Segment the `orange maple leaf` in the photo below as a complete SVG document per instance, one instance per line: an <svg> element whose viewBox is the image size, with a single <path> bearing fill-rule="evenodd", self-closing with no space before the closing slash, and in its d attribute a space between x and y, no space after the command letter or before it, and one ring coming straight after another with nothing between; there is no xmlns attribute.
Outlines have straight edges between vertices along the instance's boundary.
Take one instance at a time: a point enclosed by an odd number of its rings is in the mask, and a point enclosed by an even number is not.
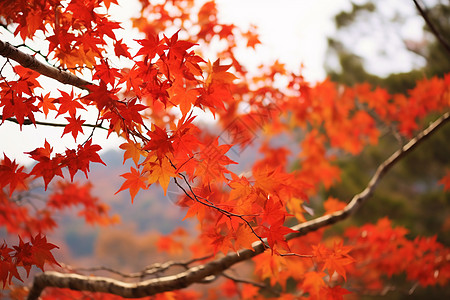
<svg viewBox="0 0 450 300"><path fill-rule="evenodd" d="M167 253L171 255L178 255L182 253L184 249L184 245L180 242L175 240L170 236L161 236L156 243L159 252L163 252Z"/></svg>
<svg viewBox="0 0 450 300"><path fill-rule="evenodd" d="M116 194L128 188L131 196L132 204L136 195L140 189L148 189L148 187L145 182L145 176L139 172L139 171L132 167L130 167L130 171L131 172L120 175L121 176L126 179L126 180L115 194Z"/></svg>
<svg viewBox="0 0 450 300"><path fill-rule="evenodd" d="M347 204L344 202L338 200L338 199L331 197L330 197L324 202L325 214L330 214L337 211L342 210Z"/></svg>
<svg viewBox="0 0 450 300"><path fill-rule="evenodd" d="M43 96L39 96L37 97L40 102L38 104L38 108L41 108L46 118L50 110L57 110L55 105L54 98L50 98L50 93L48 93Z"/></svg>
<svg viewBox="0 0 450 300"><path fill-rule="evenodd" d="M134 143L130 141L124 143L119 146L121 150L122 149L125 150L124 155L123 164L124 162L131 157L135 164L137 166L139 162L141 154L143 153L139 144Z"/></svg>
<svg viewBox="0 0 450 300"><path fill-rule="evenodd" d="M348 253L354 248L349 246L343 246L343 242L336 243L335 241L332 251L321 244L317 246L313 246L314 254L318 259L323 261L322 271L327 269L330 276L330 280L335 272L342 276L346 281L346 270L345 266L355 262L355 261Z"/></svg>
<svg viewBox="0 0 450 300"><path fill-rule="evenodd" d="M236 251L242 248L251 249L252 249L252 243L257 239L255 235L251 232L251 230L247 225L243 224L244 225L239 226L235 233L234 248Z"/></svg>
<svg viewBox="0 0 450 300"><path fill-rule="evenodd" d="M326 285L323 279L326 275L324 272L317 272L311 271L313 272L307 272L304 276L304 280L302 284L302 288L303 288L308 292L313 295L318 296L320 292L321 288L322 288Z"/></svg>
<svg viewBox="0 0 450 300"><path fill-rule="evenodd" d="M174 168L170 162L168 158L165 157L161 159L156 159L156 156L149 156L144 162L144 170L150 173L147 178L148 183L150 185L158 181L164 191L164 195L166 195L168 186L171 178L179 176L176 173Z"/></svg>

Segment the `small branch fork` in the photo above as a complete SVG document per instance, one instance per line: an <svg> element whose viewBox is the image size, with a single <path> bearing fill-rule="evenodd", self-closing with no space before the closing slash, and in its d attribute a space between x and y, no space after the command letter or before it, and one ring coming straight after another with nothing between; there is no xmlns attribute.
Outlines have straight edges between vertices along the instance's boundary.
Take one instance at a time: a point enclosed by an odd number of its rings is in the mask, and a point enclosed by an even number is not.
<svg viewBox="0 0 450 300"><path fill-rule="evenodd" d="M126 298L136 298L154 295L160 293L184 288L194 283L200 283L211 276L219 275L237 263L248 260L266 251L266 245L260 241L252 243L253 249L243 249L239 251L200 265L193 266L186 270L175 275L166 276L142 281L135 283L129 283L105 277L87 276L75 274L65 274L53 271L45 272L36 276L29 294L28 300L38 299L45 287L69 288L73 290L109 293ZM296 232L290 233L285 236L286 240L297 238L329 225L334 224L347 218L357 210L374 192L377 185L386 173L399 161L450 120L450 112L447 112L431 124L405 145L394 153L380 165L364 190L352 198L345 208L332 214L319 217L292 227Z"/></svg>
<svg viewBox="0 0 450 300"><path fill-rule="evenodd" d="M260 237L255 231L253 227L250 223L245 217L250 215L244 215L236 214L221 208L217 206L211 202L207 199L199 196L195 194L185 175L181 173L177 173L182 177L184 181L188 186L191 194L178 182L177 178L173 178L175 183L184 193L190 199L208 207L216 210L221 213L225 216L229 218L235 217L241 219L249 228L254 236L256 236L261 243L268 247L263 238ZM171 161L172 167L176 168L172 163Z"/></svg>
<svg viewBox="0 0 450 300"><path fill-rule="evenodd" d="M236 283L240 283L249 284L259 288L267 291L274 295L275 297L279 297L281 294L281 292L273 288L269 285L244 279L237 278L228 274L224 273L222 273L222 275L223 277L233 281Z"/></svg>

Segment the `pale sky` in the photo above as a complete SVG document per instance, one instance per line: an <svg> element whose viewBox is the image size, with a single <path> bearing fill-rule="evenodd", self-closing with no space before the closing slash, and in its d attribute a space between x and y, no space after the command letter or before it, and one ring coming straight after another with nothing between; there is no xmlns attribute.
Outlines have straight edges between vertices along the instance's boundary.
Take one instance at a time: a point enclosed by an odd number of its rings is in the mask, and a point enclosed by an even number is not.
<svg viewBox="0 0 450 300"><path fill-rule="evenodd" d="M333 16L341 10L350 8L350 2L345 0L318 0L314 1L300 0L217 0L219 7L219 17L224 22L246 26L251 22L259 27L260 39L264 45L256 47L257 52L246 56L244 61L250 65L256 66L263 60L273 61L277 59L281 62L286 64L290 70L297 71L302 62L305 66L303 73L307 80L314 81L325 79L325 72L323 66L326 47L326 36L333 35ZM21 133L17 124L6 122L0 126L0 155L4 152L9 158L14 159L22 163L29 163L33 162L22 152L28 152L43 146L45 137L53 147L56 152L62 152L68 147L73 148L75 145L71 136L67 135L61 140L62 128L44 128L35 128L31 126L24 126ZM123 0L118 2L126 5L122 8L113 7L110 12L117 21L129 19L139 7L136 2ZM106 150L117 147L120 142L113 135L107 140L105 134L99 130L94 136L94 143L99 144ZM0 62L4 61L0 57ZM89 133L89 129L84 129Z"/></svg>
<svg viewBox="0 0 450 300"><path fill-rule="evenodd" d="M271 61L279 59L282 63L286 63L291 70L296 71L302 62L305 66L304 75L310 80L320 80L326 77L323 65L323 59L326 49L326 36L333 33L333 16L344 8L350 8L349 1L345 0L318 0L314 1L300 0L280 0L276 1L266 0L219 0L219 4L222 20L239 25L246 26L250 23L256 24L260 32L260 38L264 46L256 49L258 58Z"/></svg>

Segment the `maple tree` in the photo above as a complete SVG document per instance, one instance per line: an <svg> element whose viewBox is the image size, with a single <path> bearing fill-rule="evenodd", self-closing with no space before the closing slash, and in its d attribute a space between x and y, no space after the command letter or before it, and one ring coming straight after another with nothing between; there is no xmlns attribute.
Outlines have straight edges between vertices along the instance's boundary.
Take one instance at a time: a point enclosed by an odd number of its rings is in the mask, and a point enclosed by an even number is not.
<svg viewBox="0 0 450 300"><path fill-rule="evenodd" d="M415 87L404 94L390 94L384 89L363 84L351 87L338 85L327 79L314 84L306 81L300 72L291 72L279 61L261 65L256 73L248 71L236 53L239 46L254 50L260 43L255 26L244 29L219 21L217 3L185 0L152 3L142 0L140 14L131 21L141 37L125 42L122 26L108 15L108 9L119 2L102 0L40 1L0 1L1 38L0 55L4 58L0 73L0 108L2 124L14 121L18 126L61 127L61 136L71 136L77 145L58 154L43 136L42 146L26 152L35 162L33 168L26 168L4 153L0 166L0 221L7 233L19 235L18 245L2 242L0 250L0 281L11 297L58 299L77 297L88 291L93 299L152 297L156 299L193 299L202 297L198 292L185 288L194 283L211 283L220 277L226 278L222 285L211 285L210 297L237 296L243 299L342 299L345 294L357 295L359 291L382 292L394 275L404 274L409 282L422 286L447 285L450 277L450 249L432 237L408 237L406 229L381 216L377 223L348 228L339 236L326 234L329 226L347 219L374 194L377 185L387 171L450 120L450 74L418 81ZM57 247L44 236L58 226L54 216L67 207L82 205L81 215L88 223L106 225L119 222L117 216L111 216L107 205L91 194L91 183L81 184L73 180L78 172L88 177L91 163L104 164L94 138L100 129L121 138L124 162L130 159L134 165L123 176L123 183L116 193L129 192L132 202L139 191L158 185L167 193L169 182L175 183L182 195L176 204L186 208L186 218L198 219L199 236L188 244L183 244L181 237L188 234L181 229L158 240L157 247L168 253L187 252L192 259L183 262L173 261L151 265L132 275L114 271L121 279L79 274L54 259L52 252ZM323 201L323 216L311 215L308 200L340 182L340 169L336 162L338 155L357 155L381 139L381 128L390 128L407 140L396 152L382 161L365 189L350 200L330 198ZM259 139L261 156L244 174L236 174L229 166L240 163L230 158L230 153L254 144ZM291 141L301 147L295 154L287 147L273 147L270 142L283 134L292 135L300 132L300 142L292 136ZM196 116L200 110L214 117L222 133L218 135L204 129ZM252 278L238 278L228 272L236 263L252 260ZM34 185L43 184L47 197L43 205L35 206ZM29 288L20 284L33 266L45 271L33 277ZM175 266L182 266L185 270L173 275L160 275ZM448 173L439 183L448 191L450 178ZM23 44L11 45L6 38L20 39ZM42 40L38 51L28 43ZM90 111L97 116L92 124L87 120ZM40 82L44 78L50 78L62 84ZM436 120L427 126L425 120L431 116ZM294 169L288 161L293 159L299 162ZM41 121L53 114L54 120Z"/></svg>

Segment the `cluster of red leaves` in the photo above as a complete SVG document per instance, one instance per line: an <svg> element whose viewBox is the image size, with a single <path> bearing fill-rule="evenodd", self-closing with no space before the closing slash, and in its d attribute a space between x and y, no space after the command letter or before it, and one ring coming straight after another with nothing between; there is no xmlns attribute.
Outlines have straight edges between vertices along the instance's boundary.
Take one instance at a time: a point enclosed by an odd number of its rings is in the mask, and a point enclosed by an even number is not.
<svg viewBox="0 0 450 300"><path fill-rule="evenodd" d="M0 249L0 279L3 283L3 289L8 281L10 285L13 277L22 280L17 270L18 267L23 267L26 271L28 276L33 265L43 270L45 261L53 264L57 264L50 251L57 246L46 242L46 237L40 233L43 232L47 233L54 229L57 224L53 217L56 213L75 206L82 206L78 213L82 217L84 217L87 223L92 224L108 225L119 222L118 215L108 216L109 207L105 203L100 203L98 198L92 196L90 192L91 186L89 183L82 185L75 183L60 182L52 187L53 193L49 195L49 199L43 207L30 206L27 202L32 201L41 196L37 191L35 195L29 191L15 192L16 197L12 197L2 191L0 193L0 223L4 226L8 233L15 233L19 234L19 245L10 248L4 241ZM26 236L32 241L25 243L23 242L21 236ZM37 232L39 232L34 238L33 235Z"/></svg>
<svg viewBox="0 0 450 300"><path fill-rule="evenodd" d="M80 184L75 182L71 183L60 181L51 186L52 192L48 196L48 201L43 205L29 205L43 196L39 189L35 188L35 193L31 190L27 191L23 190L15 193L11 196L1 191L0 194L0 221L9 233L15 233L21 236L31 236L36 233L40 233L49 232L58 226L54 218L54 214L77 206L79 216L84 218L88 224L92 224L107 225L119 222L119 218L117 215L109 216L109 208L105 203L101 203L97 197L91 196L91 183Z"/></svg>
<svg viewBox="0 0 450 300"><path fill-rule="evenodd" d="M36 96L35 97L34 89L41 87L39 83L36 79L41 74L20 66L14 66L14 72L19 76L19 80L0 81L0 108L2 108L2 124L7 118L15 117L19 124L22 126L26 118L31 122L35 123L34 113L40 110L36 104L40 99Z"/></svg>
<svg viewBox="0 0 450 300"><path fill-rule="evenodd" d="M99 198L91 195L92 184L88 182L82 185L77 183L71 183L60 181L55 184L54 190L47 203L48 209L60 210L74 206L82 205L82 209L77 214L85 218L86 223L91 224L107 225L117 223L119 222L119 216L115 215L110 217L108 215L109 207L104 203L99 203Z"/></svg>
<svg viewBox="0 0 450 300"><path fill-rule="evenodd" d="M424 238L426 237L417 237L413 240L406 239L407 230L402 227L393 227L389 219L383 218L378 221L376 225L368 224L358 228L348 228L345 235L349 239L348 243L355 246L351 254L357 262L351 270L354 277L355 289L362 289L380 291L385 286L386 276L389 278L394 275L402 274L406 274L407 279L413 282L418 282L422 287L439 284L445 286L450 279L450 250L436 241L436 237Z"/></svg>
<svg viewBox="0 0 450 300"><path fill-rule="evenodd" d="M354 247L344 246L342 240L338 241L334 240L326 240L322 243L324 230L309 234L296 240L292 240L288 242L290 247L296 253L302 253L283 256L274 256L267 252L253 258L255 270L258 279L262 282L271 283L264 288L269 292L269 295L274 293L278 294L277 299L296 299L299 297L308 297L311 299L342 299L343 295L350 293L348 290L341 287L344 282L351 279L352 275L350 272L353 268L355 261L350 253ZM250 297L242 299L266 299L262 296L258 295L258 289L252 293ZM291 291L295 281L295 291L294 296ZM250 287L243 286L241 293Z"/></svg>
<svg viewBox="0 0 450 300"><path fill-rule="evenodd" d="M184 244L185 246L184 240L188 234L183 228L178 228L169 235L162 236L158 239L157 243L157 247L158 251L166 253L170 255L179 255L183 253L184 251Z"/></svg>
<svg viewBox="0 0 450 300"><path fill-rule="evenodd" d="M21 281L22 281L17 268L21 267L25 269L28 277L32 266L36 266L42 270L44 270L44 264L47 263L59 265L54 258L50 251L51 250L58 247L50 243L48 243L46 237L39 234L34 237L31 237L30 242L24 242L19 236L19 245L9 248L4 240L0 248L0 280L3 284L3 289L7 283L11 285L12 278L16 278Z"/></svg>
<svg viewBox="0 0 450 300"><path fill-rule="evenodd" d="M393 275L405 274L407 279L413 284L417 282L423 287L437 284L445 286L450 278L449 250L442 245L433 238L417 238L410 240L405 237L407 230L401 227L393 227L389 219L383 218L376 224L367 224L360 228L348 228L344 234L346 246L342 245L344 240L333 238L323 240L323 230L309 234L299 239L287 242L294 253L303 253L297 255L275 256L267 252L253 258L255 273L261 280L257 283L266 287L250 287L245 284L239 285L232 281L228 281L220 288L223 295L240 295L240 299L267 299L259 294L260 290L269 295L276 293L278 299L296 299L290 292L295 281L296 296L308 297L312 299L342 299L343 295L353 292L363 292L380 293Z"/></svg>
<svg viewBox="0 0 450 300"><path fill-rule="evenodd" d="M78 145L78 149L70 149L66 150L64 155L57 153L56 155L52 155L53 149L46 140L44 147L38 148L28 153L37 163L29 173L37 178L42 176L46 188L52 179L56 176L63 177L62 169L67 167L72 181L74 176L79 171L84 172L87 178L89 170L89 166L90 162L93 162L105 164L97 153L102 148L98 145L92 145L92 140L88 140L84 145Z"/></svg>

